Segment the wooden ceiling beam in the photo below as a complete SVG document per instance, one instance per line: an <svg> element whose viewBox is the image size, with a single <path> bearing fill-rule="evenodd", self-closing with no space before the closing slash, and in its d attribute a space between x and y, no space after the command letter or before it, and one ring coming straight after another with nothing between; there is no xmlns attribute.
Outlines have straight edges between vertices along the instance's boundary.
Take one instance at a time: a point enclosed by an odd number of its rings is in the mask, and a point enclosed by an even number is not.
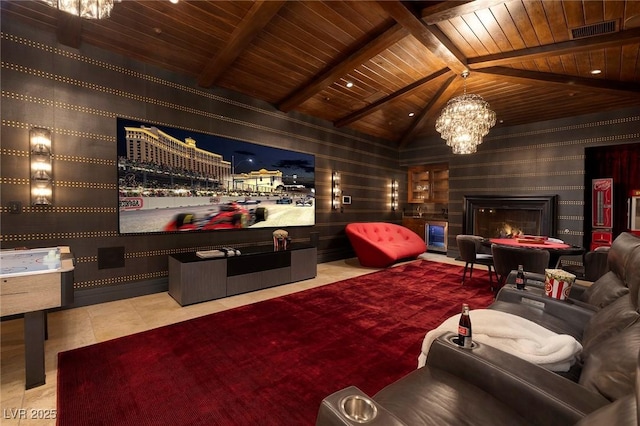
<svg viewBox="0 0 640 426"><path fill-rule="evenodd" d="M244 50L277 13L286 2L285 0L257 0L251 7L240 23L234 30L224 48L215 55L204 67L198 78L198 84L202 87L208 88L214 85Z"/></svg>
<svg viewBox="0 0 640 426"><path fill-rule="evenodd" d="M422 21L429 25L435 24L439 22L449 20L455 17L476 12L476 11L489 8L501 4L505 3L505 0L467 0L465 1L449 1L439 2L428 6L422 9L421 13L422 17Z"/></svg>
<svg viewBox="0 0 640 426"><path fill-rule="evenodd" d="M470 68L475 69L507 65L517 62L528 61L563 55L589 51L595 49L620 46L634 44L640 42L640 27L628 30L605 35L563 42L518 50L504 53L489 55L473 58L469 58L467 61Z"/></svg>
<svg viewBox="0 0 640 426"><path fill-rule="evenodd" d="M550 85L565 88L563 89L571 88L577 91L589 91L601 94L605 92L617 96L623 96L636 98L640 92L640 84L631 82L614 81L563 75L541 72L529 71L503 67L492 67L473 71L476 73L487 75L499 76L501 81L507 81L519 84L535 85L548 88Z"/></svg>
<svg viewBox="0 0 640 426"><path fill-rule="evenodd" d="M454 75L449 78L440 88L437 93L433 96L428 104L416 117L413 122L399 140L398 147L401 148L408 144L431 117L440 113L440 111L444 105L458 90L462 85L465 80Z"/></svg>
<svg viewBox="0 0 640 426"><path fill-rule="evenodd" d="M396 92L393 93L361 109L335 121L334 126L339 128L350 124L372 113L381 109L391 102L413 93L421 89L421 87L429 83L440 76L451 73L449 69L445 68L424 78L420 79Z"/></svg>
<svg viewBox="0 0 640 426"><path fill-rule="evenodd" d="M59 43L76 49L80 48L82 39L81 40L82 30L82 18L78 16L58 10L57 17L56 35Z"/></svg>
<svg viewBox="0 0 640 426"><path fill-rule="evenodd" d="M464 56L446 36L436 26L428 26L401 2L397 0L395 1L382 0L377 3L395 20L403 26L422 44L431 52L436 56L443 60L450 69L459 74L467 69L466 60Z"/></svg>
<svg viewBox="0 0 640 426"><path fill-rule="evenodd" d="M278 108L284 112L289 112L316 94L356 68L400 41L410 34L402 25L395 24L374 38L367 41L361 46L357 48L343 60L336 65L331 66L312 80L280 102Z"/></svg>

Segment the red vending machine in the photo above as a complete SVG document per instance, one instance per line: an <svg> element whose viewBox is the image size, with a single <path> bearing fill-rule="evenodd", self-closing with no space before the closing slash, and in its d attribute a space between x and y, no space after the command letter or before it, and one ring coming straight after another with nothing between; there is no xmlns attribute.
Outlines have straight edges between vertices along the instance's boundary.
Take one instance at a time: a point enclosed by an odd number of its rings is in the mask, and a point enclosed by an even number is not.
<svg viewBox="0 0 640 426"><path fill-rule="evenodd" d="M603 246L610 246L612 242L613 212L613 178L592 179L592 231L591 250L595 250L595 248Z"/></svg>
<svg viewBox="0 0 640 426"><path fill-rule="evenodd" d="M636 235L640 236L640 189L630 190L630 195L628 201L628 231Z"/></svg>

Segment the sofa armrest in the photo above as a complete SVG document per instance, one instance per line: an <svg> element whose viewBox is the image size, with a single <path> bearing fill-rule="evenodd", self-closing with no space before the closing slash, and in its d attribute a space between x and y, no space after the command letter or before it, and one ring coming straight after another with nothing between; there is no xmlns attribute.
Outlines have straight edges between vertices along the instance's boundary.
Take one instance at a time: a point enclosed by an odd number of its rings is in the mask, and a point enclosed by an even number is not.
<svg viewBox="0 0 640 426"><path fill-rule="evenodd" d="M505 286L499 292L494 302L488 308L520 316L535 322L557 333L571 335L581 341L585 326L598 309L582 302L571 300L560 300L549 297L537 288L520 290L510 286Z"/></svg>
<svg viewBox="0 0 640 426"><path fill-rule="evenodd" d="M360 389L354 386L351 386L340 390L324 398L319 409L316 421L316 426L354 426L366 423L369 426L408 426L389 411L374 401ZM348 412L343 411L343 402L348 398L358 398L357 404L344 404L347 409L360 410L359 417L350 418ZM368 409L369 403L375 407L375 415ZM366 422L364 418L369 418Z"/></svg>
<svg viewBox="0 0 640 426"><path fill-rule="evenodd" d="M443 370L462 379L483 390L497 399L508 405L525 418L531 419L531 424L573 424L583 417L610 402L604 397L574 382L541 367L479 342L474 342L474 346L471 350L461 348L451 341L458 335L451 333L445 333L434 341L430 349L425 368L433 368Z"/></svg>
<svg viewBox="0 0 640 426"><path fill-rule="evenodd" d="M496 300L513 302L518 301L524 296L538 300L549 305L548 312L557 312L554 310L562 310L569 309L572 313L574 310L576 315L582 315L581 320L588 321L593 314L600 309L595 306L570 297L570 298L563 300L556 299L548 296L544 293L544 288L532 287L526 286L524 290L519 290L513 285L505 285L496 296Z"/></svg>
<svg viewBox="0 0 640 426"><path fill-rule="evenodd" d="M545 275L533 272L525 271L526 282L526 286L537 288L544 290L545 284ZM571 288L570 295L570 299L577 301L582 298L582 294L589 287L578 283L574 283ZM504 284L511 284L515 285L515 279L518 271L514 270L509 273L509 274Z"/></svg>
<svg viewBox="0 0 640 426"><path fill-rule="evenodd" d="M545 274L542 274L533 272L525 271L526 284L531 286L544 289ZM516 274L517 276L517 270L512 270L507 277L505 284L515 284Z"/></svg>

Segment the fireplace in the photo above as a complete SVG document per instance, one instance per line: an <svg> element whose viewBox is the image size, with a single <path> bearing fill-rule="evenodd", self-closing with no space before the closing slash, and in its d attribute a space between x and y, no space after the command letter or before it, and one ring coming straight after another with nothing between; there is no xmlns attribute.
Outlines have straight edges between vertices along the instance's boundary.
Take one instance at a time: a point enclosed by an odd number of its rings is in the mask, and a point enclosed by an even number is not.
<svg viewBox="0 0 640 426"><path fill-rule="evenodd" d="M556 236L556 223L557 195L551 196L464 196L463 233L483 236L487 238L494 238L507 237L518 234Z"/></svg>

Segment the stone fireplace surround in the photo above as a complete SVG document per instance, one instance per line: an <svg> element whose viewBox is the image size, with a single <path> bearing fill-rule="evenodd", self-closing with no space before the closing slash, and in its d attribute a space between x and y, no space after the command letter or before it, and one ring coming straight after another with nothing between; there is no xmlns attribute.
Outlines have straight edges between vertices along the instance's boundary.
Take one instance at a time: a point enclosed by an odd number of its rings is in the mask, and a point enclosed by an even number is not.
<svg viewBox="0 0 640 426"><path fill-rule="evenodd" d="M464 199L463 222L463 233L477 235L489 238L507 237L519 232L531 235L542 235L556 238L557 226L557 195L545 195L541 196L533 195L518 196L502 195L465 195Z"/></svg>

